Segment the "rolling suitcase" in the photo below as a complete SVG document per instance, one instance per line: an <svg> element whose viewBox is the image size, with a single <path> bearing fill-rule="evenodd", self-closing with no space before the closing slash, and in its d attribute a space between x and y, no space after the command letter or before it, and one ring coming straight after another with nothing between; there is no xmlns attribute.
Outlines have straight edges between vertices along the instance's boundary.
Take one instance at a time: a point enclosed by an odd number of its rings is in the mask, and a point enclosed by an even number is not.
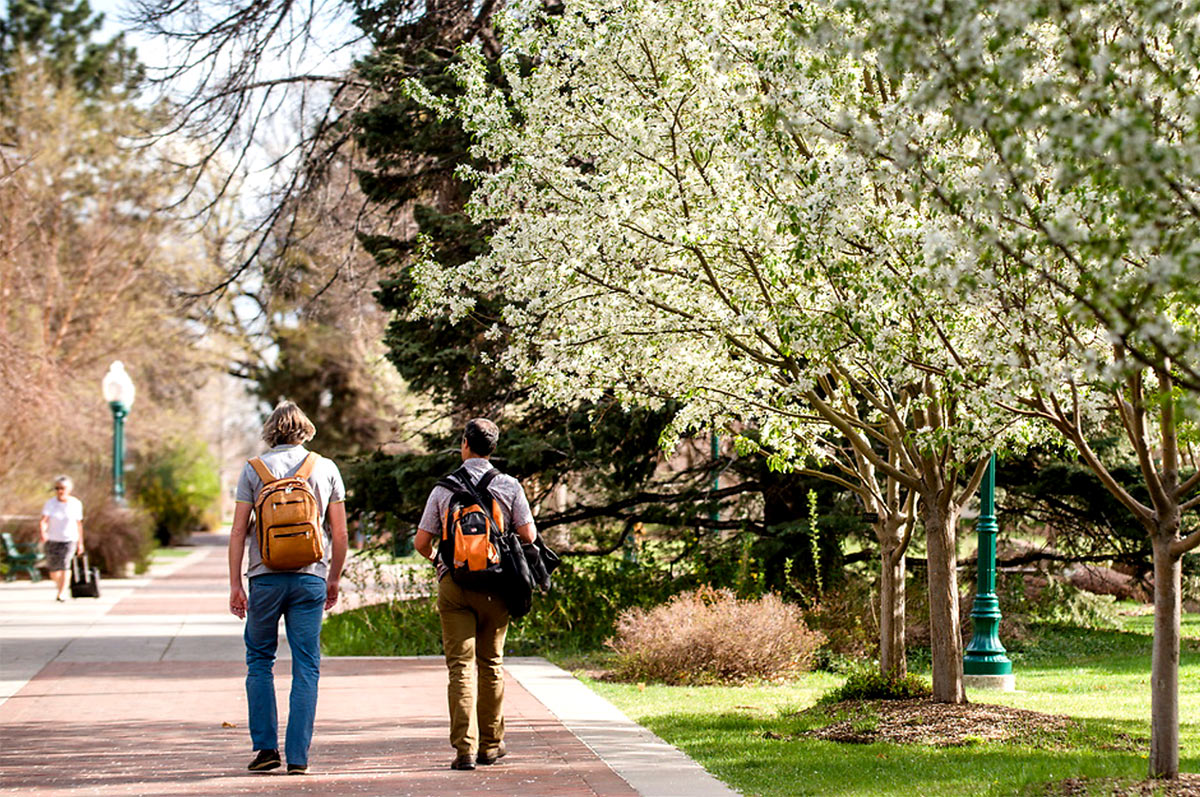
<svg viewBox="0 0 1200 797"><path fill-rule="evenodd" d="M88 559L86 554L79 554L72 558L71 566L70 591L73 598L89 597L96 598L100 597L99 578L99 570L95 567L89 567Z"/></svg>

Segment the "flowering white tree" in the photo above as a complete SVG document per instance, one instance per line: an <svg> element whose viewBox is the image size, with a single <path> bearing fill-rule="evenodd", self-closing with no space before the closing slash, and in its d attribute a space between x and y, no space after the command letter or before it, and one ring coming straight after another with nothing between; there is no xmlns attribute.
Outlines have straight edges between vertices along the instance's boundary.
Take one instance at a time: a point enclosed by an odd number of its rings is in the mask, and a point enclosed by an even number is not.
<svg viewBox="0 0 1200 797"><path fill-rule="evenodd" d="M1200 394L1200 338L1196 333L1197 279L1200 269L1200 6L1197 2L1157 3L1134 0L1041 5L1012 1L950 0L929 8L898 0L867 0L852 5L854 25L813 25L799 29L805 42L875 57L880 78L890 89L889 102L840 116L833 124L864 153L884 154L915 186L911 196L935 205L956 244L942 248L929 280L947 295L994 309L995 324L969 348L981 368L1008 380L1021 396L1011 408L1054 428L1145 527L1152 542L1155 567L1155 640L1152 664L1150 775L1164 778L1178 775L1178 670L1180 623L1180 558L1200 542L1187 513L1199 505L1200 469L1190 445ZM1106 412L1118 418L1140 466L1148 501L1139 500L1115 479L1088 442L1093 423Z"/></svg>
<svg viewBox="0 0 1200 797"><path fill-rule="evenodd" d="M837 479L879 515L885 605L881 646L885 671L903 672L903 555L916 511L927 536L935 697L952 703L963 699L955 549L957 520L981 479L986 452L1028 432L998 407L996 389L956 363L943 344L984 319L933 299L914 277L929 245L928 216L897 198L901 186L886 159L864 156L828 124L829 114L852 93L878 93L882 87L864 80L854 60L788 46L788 32L808 11L771 2L583 0L548 18L537 3L514 3L506 20L505 92L491 84L479 58L460 71L464 93L453 100L414 92L439 113L460 115L476 137L479 159L502 166L475 173L474 215L501 222L487 255L450 270L430 260L417 269L426 312L469 313L468 286L496 284L512 299L503 321L513 330L506 361L550 402L597 398L610 391L627 402L680 401L673 432L748 424L778 467L796 467L810 460L833 462Z"/></svg>

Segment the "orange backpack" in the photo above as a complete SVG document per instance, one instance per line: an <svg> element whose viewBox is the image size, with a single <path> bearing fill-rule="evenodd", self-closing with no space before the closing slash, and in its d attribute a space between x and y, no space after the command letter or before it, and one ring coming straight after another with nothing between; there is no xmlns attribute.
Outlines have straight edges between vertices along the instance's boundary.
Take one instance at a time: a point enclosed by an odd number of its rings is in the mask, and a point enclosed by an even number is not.
<svg viewBox="0 0 1200 797"><path fill-rule="evenodd" d="M502 539L505 533L504 519L499 504L487 489L499 472L493 468L481 476L478 483L473 483L468 471L463 467L436 483L451 492L451 498L442 522L442 534L438 549L439 558L448 569L453 580L464 588L485 591L497 591L503 587L503 568L501 562Z"/></svg>
<svg viewBox="0 0 1200 797"><path fill-rule="evenodd" d="M324 532L321 525L319 506L308 479L319 457L311 451L293 476L276 479L258 456L249 462L263 482L254 507L257 537L263 565L275 570L296 570L320 561L324 553Z"/></svg>

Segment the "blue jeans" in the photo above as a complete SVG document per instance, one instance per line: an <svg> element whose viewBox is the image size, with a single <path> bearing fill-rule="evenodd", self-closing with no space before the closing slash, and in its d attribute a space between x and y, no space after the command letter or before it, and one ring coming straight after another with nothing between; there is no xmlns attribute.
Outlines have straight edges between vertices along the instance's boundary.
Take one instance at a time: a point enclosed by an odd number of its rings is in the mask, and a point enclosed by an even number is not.
<svg viewBox="0 0 1200 797"><path fill-rule="evenodd" d="M320 629L326 592L326 581L316 575L295 573L271 573L250 578L245 636L247 670L246 684L251 739L255 750L278 749L278 726L273 673L277 647L279 618L283 616L292 657L292 679L285 747L287 764L306 765L313 730L320 668Z"/></svg>

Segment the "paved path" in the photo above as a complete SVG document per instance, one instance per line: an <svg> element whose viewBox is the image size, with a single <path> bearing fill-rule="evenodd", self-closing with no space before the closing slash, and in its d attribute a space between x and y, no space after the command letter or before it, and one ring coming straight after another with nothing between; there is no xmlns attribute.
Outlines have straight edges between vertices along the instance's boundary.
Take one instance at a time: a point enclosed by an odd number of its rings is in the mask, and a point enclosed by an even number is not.
<svg viewBox="0 0 1200 797"><path fill-rule="evenodd" d="M260 794L288 790L306 794L457 795L728 797L733 793L676 750L633 723L567 673L539 658L509 660L506 687L507 759L469 773L449 771L444 663L438 658L326 658L323 663L320 699L308 778L244 772L251 754L247 735L241 622L226 612L224 535L198 535L196 549L184 559L153 569L146 578L102 582L103 598L55 604L49 583L0 583L0 793L63 795L89 794L189 795ZM276 666L282 732L286 713L289 664Z"/></svg>

